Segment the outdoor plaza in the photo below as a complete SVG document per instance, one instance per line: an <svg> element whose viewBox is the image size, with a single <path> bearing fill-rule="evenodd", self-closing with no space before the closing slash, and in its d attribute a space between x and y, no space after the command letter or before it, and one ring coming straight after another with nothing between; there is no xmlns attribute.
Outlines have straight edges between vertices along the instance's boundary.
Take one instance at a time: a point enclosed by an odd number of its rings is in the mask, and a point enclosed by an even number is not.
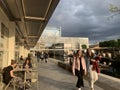
<svg viewBox="0 0 120 90"><path fill-rule="evenodd" d="M40 90L76 90L75 83L76 85L76 80L77 80L76 76L73 76L72 73L67 70L64 69L59 66L58 67L58 62L60 62L60 60L52 59L54 58L49 58L48 63L46 63L43 61L37 62L38 65L37 70L38 75L34 75L38 77L34 78L33 77L29 89L25 89L28 90L35 90L33 89ZM95 90L120 90L120 80L116 78L115 78L102 74L99 75L99 79L95 84ZM89 90L89 88L88 81L84 79L84 81L85 87L81 89L83 90ZM15 87L14 89L14 86L10 86L5 90L19 90ZM25 81L24 83L27 85L29 83ZM17 71L23 71L21 70L23 69L19 70ZM34 73L34 68L33 71ZM27 78L26 76L25 78ZM31 71L32 73L32 70ZM36 73L36 70L35 71Z"/></svg>
<svg viewBox="0 0 120 90"><path fill-rule="evenodd" d="M72 73L68 71L68 68L71 69L68 64L62 61L55 59L54 56L60 53L61 55L61 51L60 52L56 51L62 47L62 49L66 48L66 50L71 49L71 47L79 47L74 49L79 49L77 48L81 49L82 47L83 46L88 48L89 46L89 39L87 38L80 38L66 37L59 37L57 42L57 38L53 37L53 46L51 47L51 51L53 56L52 58L48 58L48 62L46 63L42 61L37 62L37 59L34 54L32 57L32 61L31 62L33 67L29 69L25 69L22 67L23 63L19 62L20 56L24 56L24 59L31 53L30 50L32 48L34 52L34 47L35 47L43 32L48 23L48 22L56 8L60 0L8 0L0 0L0 90L19 90L19 84L15 83L15 79L13 78L6 86L3 82L3 68L8 66L10 65L12 60L16 60L18 62L17 65L18 67L14 70L14 74L22 79L23 89L24 90L76 90L75 84L77 79L76 77L72 75ZM98 82L95 83L95 90L120 90L120 79L114 78L100 73ZM85 86L82 90L89 90L89 86L87 80L85 79L84 78ZM58 63L62 63L67 68L62 68ZM64 51L62 51L63 52L61 56L63 59L64 57ZM35 51L40 51L40 49L36 48ZM38 43L39 48L41 43ZM76 44L72 43L74 42L78 42ZM46 40L50 41L50 38ZM56 43L58 42L63 42L61 43ZM71 38L71 42L69 42L70 40ZM60 34L61 36L61 31Z"/></svg>

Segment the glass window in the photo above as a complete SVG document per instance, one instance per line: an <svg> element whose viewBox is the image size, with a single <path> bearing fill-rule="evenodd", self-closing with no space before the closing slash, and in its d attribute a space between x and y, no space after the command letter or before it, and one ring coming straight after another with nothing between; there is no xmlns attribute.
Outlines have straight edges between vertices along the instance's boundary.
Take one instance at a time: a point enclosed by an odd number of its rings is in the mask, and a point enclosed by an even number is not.
<svg viewBox="0 0 120 90"><path fill-rule="evenodd" d="M0 67L3 67L3 59L7 65L8 55L8 42L9 32L7 28L6 28L4 24L1 24L1 30L0 43Z"/></svg>

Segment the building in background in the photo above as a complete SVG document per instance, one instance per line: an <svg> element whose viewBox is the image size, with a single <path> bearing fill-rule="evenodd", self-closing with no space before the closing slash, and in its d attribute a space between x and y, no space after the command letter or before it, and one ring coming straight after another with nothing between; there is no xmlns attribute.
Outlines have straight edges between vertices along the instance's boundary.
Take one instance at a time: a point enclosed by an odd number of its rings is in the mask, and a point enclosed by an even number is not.
<svg viewBox="0 0 120 90"><path fill-rule="evenodd" d="M44 49L49 47L52 46L53 42L54 44L56 40L58 37L61 37L61 27L57 28L59 27L53 27L49 26L45 28L39 40L34 48L31 48L31 50L37 50L41 51L39 50L44 50Z"/></svg>
<svg viewBox="0 0 120 90"><path fill-rule="evenodd" d="M40 38L35 47L30 50L34 50L32 49L37 50L45 50L45 49L50 47L50 48L54 49L53 46L56 45L60 44L64 44L64 49L74 50L81 49L85 49L89 47L89 39L86 37L62 37L61 35L62 31L60 26L60 28L54 27L46 27L43 33Z"/></svg>
<svg viewBox="0 0 120 90"><path fill-rule="evenodd" d="M88 48L89 46L89 39L86 37L62 37L61 32L62 34L61 26L60 28L52 27L46 27L43 33L40 38L35 47L30 50L37 51L42 51L40 52L45 51L46 53L46 51L50 53L52 57L53 56L63 56L65 52L68 52L72 50L73 51L80 49L84 50Z"/></svg>

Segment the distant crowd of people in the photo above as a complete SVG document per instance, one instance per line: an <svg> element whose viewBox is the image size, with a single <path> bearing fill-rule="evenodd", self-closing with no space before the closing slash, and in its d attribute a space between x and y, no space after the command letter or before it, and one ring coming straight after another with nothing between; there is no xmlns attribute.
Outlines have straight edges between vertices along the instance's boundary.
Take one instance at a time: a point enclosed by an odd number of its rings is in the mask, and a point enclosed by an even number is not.
<svg viewBox="0 0 120 90"><path fill-rule="evenodd" d="M35 55L37 58L38 63L41 59L41 61L45 61L47 64L48 58L48 54L49 53L45 52L41 51L43 52L37 51L36 50Z"/></svg>

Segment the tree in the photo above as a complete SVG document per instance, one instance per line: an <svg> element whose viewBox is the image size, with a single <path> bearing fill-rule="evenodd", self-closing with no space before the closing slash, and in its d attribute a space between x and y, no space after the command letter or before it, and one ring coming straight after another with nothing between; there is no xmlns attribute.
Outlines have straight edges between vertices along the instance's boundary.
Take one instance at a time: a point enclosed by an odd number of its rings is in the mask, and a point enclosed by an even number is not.
<svg viewBox="0 0 120 90"><path fill-rule="evenodd" d="M109 45L108 41L103 41L105 42L100 42L99 45L101 47L109 47Z"/></svg>
<svg viewBox="0 0 120 90"><path fill-rule="evenodd" d="M120 39L116 40L118 41L118 46L120 49Z"/></svg>
<svg viewBox="0 0 120 90"><path fill-rule="evenodd" d="M87 45L83 44L82 47L82 49L87 49Z"/></svg>
<svg viewBox="0 0 120 90"><path fill-rule="evenodd" d="M100 47L120 47L120 39L116 40L112 40L101 42L99 44Z"/></svg>
<svg viewBox="0 0 120 90"><path fill-rule="evenodd" d="M110 4L110 8L108 9L114 14L109 17L111 18L119 14L120 14L120 8L119 8L116 6L112 4Z"/></svg>
<svg viewBox="0 0 120 90"><path fill-rule="evenodd" d="M110 40L109 42L108 40L109 46L110 47L117 47L117 41L115 40Z"/></svg>

